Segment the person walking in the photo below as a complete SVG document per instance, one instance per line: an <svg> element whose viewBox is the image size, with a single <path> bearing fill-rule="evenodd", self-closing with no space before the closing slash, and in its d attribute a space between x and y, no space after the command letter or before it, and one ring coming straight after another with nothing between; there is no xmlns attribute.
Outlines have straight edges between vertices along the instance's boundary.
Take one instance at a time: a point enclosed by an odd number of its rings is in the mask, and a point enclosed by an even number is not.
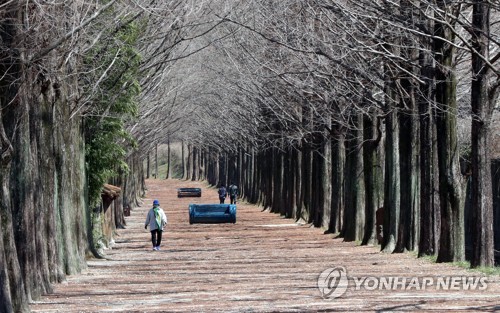
<svg viewBox="0 0 500 313"><path fill-rule="evenodd" d="M238 187L233 183L231 183L230 187L229 185L229 189L230 203L232 204L236 204L236 199L238 195Z"/></svg>
<svg viewBox="0 0 500 313"><path fill-rule="evenodd" d="M218 188L218 192L220 203L220 204L224 204L226 196L227 196L227 192L225 187L224 185L220 185L219 190Z"/></svg>
<svg viewBox="0 0 500 313"><path fill-rule="evenodd" d="M167 219L166 215L163 210L160 206L159 200L153 200L153 207L149 211L146 218L145 225L146 230L149 224L150 228L153 250L160 251L160 247L162 238L162 233L167 223Z"/></svg>

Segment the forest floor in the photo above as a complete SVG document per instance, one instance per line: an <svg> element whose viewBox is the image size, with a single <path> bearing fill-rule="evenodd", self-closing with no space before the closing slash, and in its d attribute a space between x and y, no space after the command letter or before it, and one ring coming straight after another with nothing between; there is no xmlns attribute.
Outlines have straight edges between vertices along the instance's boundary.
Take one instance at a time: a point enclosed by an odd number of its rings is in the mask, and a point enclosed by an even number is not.
<svg viewBox="0 0 500 313"><path fill-rule="evenodd" d="M177 180L147 180L148 191L143 206L132 210L131 216L126 218L128 228L117 230L115 246L106 251L107 260L88 260L88 269L78 275L70 276L65 282L55 286L52 294L44 296L30 306L33 312L221 312L225 311L264 312L339 312L429 311L442 312L472 311L500 312L500 278L466 270L449 264L437 264L425 259L417 259L414 254L384 254L375 246L360 246L352 242L346 242L309 225L300 225L250 204L237 203L237 224L188 224L188 203L218 203L217 192L202 182L189 182ZM144 229L145 216L153 199L159 200L168 217L168 227L164 233L161 251L152 251L149 231ZM318 278L322 272L331 268L338 268L330 276L341 275L339 266L347 271L348 285L336 284L340 279L330 281L333 287L347 287L346 293L337 298L323 296L318 287ZM201 198L177 198L178 187L200 187L204 190ZM462 279L474 281L485 276L477 286L486 290L464 286ZM399 283L389 287L391 278Z"/></svg>

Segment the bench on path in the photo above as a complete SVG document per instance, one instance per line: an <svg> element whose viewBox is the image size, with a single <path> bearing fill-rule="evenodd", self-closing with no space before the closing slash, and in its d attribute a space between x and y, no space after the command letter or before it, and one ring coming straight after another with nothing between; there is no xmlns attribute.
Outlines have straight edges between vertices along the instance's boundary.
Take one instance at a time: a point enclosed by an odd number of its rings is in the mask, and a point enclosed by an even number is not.
<svg viewBox="0 0 500 313"><path fill-rule="evenodd" d="M177 191L177 196L178 198L185 197L201 197L202 192L201 189L202 188L178 188Z"/></svg>
<svg viewBox="0 0 500 313"><path fill-rule="evenodd" d="M190 224L197 223L236 223L236 205L228 204L189 204L189 220Z"/></svg>

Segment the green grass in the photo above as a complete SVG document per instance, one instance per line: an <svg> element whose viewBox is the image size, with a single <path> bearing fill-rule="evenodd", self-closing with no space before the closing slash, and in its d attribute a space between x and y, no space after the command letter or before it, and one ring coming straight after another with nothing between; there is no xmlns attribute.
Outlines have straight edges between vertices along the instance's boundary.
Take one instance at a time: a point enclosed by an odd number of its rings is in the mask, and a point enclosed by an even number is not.
<svg viewBox="0 0 500 313"><path fill-rule="evenodd" d="M453 266L459 267L465 269L469 271L478 272L488 275L500 275L500 267L485 267L471 268L470 266L470 262L468 261L459 261L450 263ZM421 259L427 260L433 263L437 263L437 255L426 255L421 257ZM416 251L409 252L416 257L418 257L418 252Z"/></svg>
<svg viewBox="0 0 500 313"><path fill-rule="evenodd" d="M471 268L470 266L470 262L468 261L458 261L451 263L451 264L465 269L469 271L478 272L488 275L500 275L500 267L483 267Z"/></svg>
<svg viewBox="0 0 500 313"><path fill-rule="evenodd" d="M500 267L498 266L494 267L481 267L476 270L478 270L488 275L499 275L500 277Z"/></svg>
<svg viewBox="0 0 500 313"><path fill-rule="evenodd" d="M438 262L437 261L437 255L425 255L419 258L427 260L434 263ZM415 250L415 256L418 257L418 254Z"/></svg>
<svg viewBox="0 0 500 313"><path fill-rule="evenodd" d="M488 275L500 275L500 267L496 266L498 267L482 267L474 268L469 268L469 270L476 272L480 272L485 274ZM469 263L468 261L467 263ZM470 265L468 266L470 267Z"/></svg>
<svg viewBox="0 0 500 313"><path fill-rule="evenodd" d="M163 164L158 166L158 174L157 179L165 179L166 177L168 167L167 164Z"/></svg>
<svg viewBox="0 0 500 313"><path fill-rule="evenodd" d="M452 265L466 269L470 269L470 262L468 261L456 261L451 263Z"/></svg>
<svg viewBox="0 0 500 313"><path fill-rule="evenodd" d="M168 167L167 164L163 164L158 166L158 174L157 179L165 179L166 177ZM176 167L172 167L171 176L170 178L178 179L182 178L181 175L182 174L175 171L178 170ZM150 178L153 179L154 177L153 175L155 170L154 167L152 169Z"/></svg>

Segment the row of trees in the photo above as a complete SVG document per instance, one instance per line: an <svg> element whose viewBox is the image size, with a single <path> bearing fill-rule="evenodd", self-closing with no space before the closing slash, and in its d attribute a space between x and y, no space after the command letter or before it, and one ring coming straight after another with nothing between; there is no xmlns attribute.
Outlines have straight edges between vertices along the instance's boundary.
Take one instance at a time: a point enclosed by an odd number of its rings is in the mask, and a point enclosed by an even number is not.
<svg viewBox="0 0 500 313"><path fill-rule="evenodd" d="M493 204L490 161L491 153L492 115L498 110L500 41L498 36L499 6L495 1L330 1L282 1L273 4L263 1L245 1L233 12L225 16L217 15L227 23L217 31L232 36L213 44L214 49L197 57L204 60L205 87L214 91L202 99L196 115L204 117L184 133L193 148L195 173L201 169L212 184L225 183L230 179L238 181L244 196L288 217L301 218L351 241L369 244L375 242L377 209L383 208L383 238L381 249L387 252L418 250L419 255L436 255L439 262L463 261L467 253L473 267L494 265ZM459 142L459 129L468 129L470 141ZM470 235L470 245L465 245L465 231ZM468 123L470 127L459 127L458 123Z"/></svg>
<svg viewBox="0 0 500 313"><path fill-rule="evenodd" d="M0 312L27 312L31 301L52 290L52 284L64 280L66 275L77 273L86 266L86 257L100 257L96 247L98 237L124 225L122 206L134 206L139 204L143 188L142 159L145 152L160 136L176 130L176 119L184 115L168 114L185 100L180 96L176 100L166 96L182 88L184 77L176 77L172 65L194 53L189 44L221 23L208 14L214 10L207 1L161 1L151 0L129 1L104 0L82 1L12 1L0 2L0 143L1 147L0 180ZM103 183L111 183L121 188L118 203L110 208L114 211L104 217L104 212L119 189L113 188L103 192Z"/></svg>
<svg viewBox="0 0 500 313"><path fill-rule="evenodd" d="M420 254L437 254L439 261L461 260L464 256L464 219L472 219L472 266L493 265L493 253L490 157L491 116L498 102L499 6L496 1L325 0L245 1L156 0L26 1L13 0L0 4L0 161L0 311L26 312L30 301L51 290L51 284L85 267L85 256L93 252L94 214L100 215L101 186L105 181L121 185L124 205L136 205L142 184L142 160L161 142L185 141L188 158L185 174L195 179L207 176L212 183L237 179L246 197L288 217L300 218L339 233L347 240L374 241L376 208L384 207L383 249L389 252L418 249ZM464 179L459 167L460 148L470 163L471 215L464 215ZM459 117L470 121L471 144L459 145L457 131Z"/></svg>

